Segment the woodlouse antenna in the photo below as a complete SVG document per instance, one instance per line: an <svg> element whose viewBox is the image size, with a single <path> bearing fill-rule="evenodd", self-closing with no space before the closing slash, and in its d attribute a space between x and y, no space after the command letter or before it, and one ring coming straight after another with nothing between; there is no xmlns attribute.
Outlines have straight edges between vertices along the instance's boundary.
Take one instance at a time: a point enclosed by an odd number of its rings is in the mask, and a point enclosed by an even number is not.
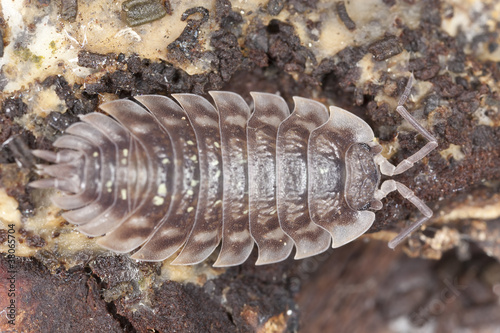
<svg viewBox="0 0 500 333"><path fill-rule="evenodd" d="M375 162L379 164L381 173L385 175L391 176L403 173L414 165L418 161L422 159L438 146L436 138L433 136L421 125L417 121L405 108L404 104L410 95L414 77L413 74L409 77L408 82L402 95L399 100L396 111L416 129L421 134L429 141L427 144L418 151L395 166L388 161L380 154L375 157ZM432 217L433 213L431 209L421 200L406 186L393 180L387 180L382 184L380 189L374 194L375 198L381 200L389 193L396 190L406 199L413 203L415 206L424 216L403 230L393 239L389 242L388 246L393 249L412 233Z"/></svg>
<svg viewBox="0 0 500 333"><path fill-rule="evenodd" d="M381 184L380 192L376 192L375 197L380 199L386 196L387 194L396 190L406 199L415 205L415 206L424 216L406 228L402 231L393 239L389 242L388 246L393 249L406 238L414 231L427 221L433 214L432 210L425 204L422 200L415 196L414 192L407 187L403 184L393 180L388 180Z"/></svg>

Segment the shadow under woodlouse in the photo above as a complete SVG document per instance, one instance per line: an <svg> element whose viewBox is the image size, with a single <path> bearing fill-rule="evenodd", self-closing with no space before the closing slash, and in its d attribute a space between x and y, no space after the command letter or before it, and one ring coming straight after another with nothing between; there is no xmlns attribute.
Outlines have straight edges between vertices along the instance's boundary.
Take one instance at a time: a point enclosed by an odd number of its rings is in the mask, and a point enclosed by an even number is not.
<svg viewBox="0 0 500 333"><path fill-rule="evenodd" d="M370 127L361 119L349 112L334 106L329 109L316 101L294 97L295 109L291 114L284 100L275 94L253 93L254 113L239 95L229 92L211 92L215 107L202 97L191 94L173 94L179 105L167 97L156 95L138 96L133 100L118 100L103 104L100 108L114 118L98 113L85 115L53 143L60 151L33 151L34 155L56 164L39 166L41 173L54 177L30 183L34 187L59 189L65 193L52 199L55 205L68 211L62 215L66 220L78 226L78 230L89 236L106 235L98 240L99 244L116 252L125 253L141 247L132 257L139 260L161 261L181 250L172 264L190 265L204 261L222 241L221 251L214 267L240 265L248 258L255 242L258 247L258 265L278 262L287 258L295 245L297 259L309 257L352 241L367 231L375 219L374 211L382 208L381 198L396 190L423 212L423 217L401 232L388 246L393 248L432 216L432 211L405 186L393 180L388 180L379 185L381 173L390 176L404 172L435 148L437 143L433 136L414 119L403 106L410 93L413 77L409 81L396 110L429 142L416 153L395 166L385 159Z"/></svg>

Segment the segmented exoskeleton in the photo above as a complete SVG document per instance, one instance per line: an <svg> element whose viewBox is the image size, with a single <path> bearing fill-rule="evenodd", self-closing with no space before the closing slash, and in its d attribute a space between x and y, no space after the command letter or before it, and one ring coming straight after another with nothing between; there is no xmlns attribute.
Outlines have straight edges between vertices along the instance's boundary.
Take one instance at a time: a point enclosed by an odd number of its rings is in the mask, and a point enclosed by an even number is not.
<svg viewBox="0 0 500 333"><path fill-rule="evenodd" d="M379 187L380 173L391 176L405 171L437 146L436 140L402 107L409 95L412 82L412 76L397 108L398 113L429 141L422 149L395 167L380 154L382 148L374 140L374 133L366 122L349 112L334 106L329 109L314 100L294 97L295 108L291 115L284 100L280 96L264 93L251 93L254 101L254 113L239 95L229 92L210 92L216 107L200 96L189 94L175 94L176 104L172 99L157 95L138 96L131 100L115 100L99 107L112 117L99 113L85 115L53 143L59 152L34 151L34 155L56 164L39 166L41 173L55 177L34 182L31 186L61 190L63 194L53 198L54 204L67 211L62 215L66 220L78 226L79 231L90 236L103 236L96 241L104 247L122 254L140 248L131 258L149 261L161 261L181 251L172 263L186 265L202 262L222 243L219 257L213 266L229 266L241 264L248 258L255 242L258 247L258 264L274 263L286 259L295 245L297 259L313 256L332 246L339 247L357 238L369 229L376 217L373 211L383 208L380 199L396 189L425 215L401 233L389 245L393 247L432 216L432 211L405 186L393 180L386 181Z"/></svg>

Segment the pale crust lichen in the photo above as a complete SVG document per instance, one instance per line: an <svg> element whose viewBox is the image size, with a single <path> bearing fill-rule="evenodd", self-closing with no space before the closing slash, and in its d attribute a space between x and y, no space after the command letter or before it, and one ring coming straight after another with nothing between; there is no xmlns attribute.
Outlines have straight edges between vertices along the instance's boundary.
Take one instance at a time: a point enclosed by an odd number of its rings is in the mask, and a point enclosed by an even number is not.
<svg viewBox="0 0 500 333"><path fill-rule="evenodd" d="M19 257L29 257L44 249L55 252L61 261L66 263L68 268L75 264L72 259L75 253L88 251L97 254L103 254L107 252L99 247L94 240L76 231L74 226L68 224L60 215L60 209L50 204L47 191L35 191L34 198L38 208L34 216L21 219L21 214L17 208L18 204L16 200L6 194L5 190L0 188L0 229L8 230L10 225L14 225L16 241L15 255ZM20 228L37 235L41 237L45 242L43 247L30 247L23 237L19 232ZM7 253L8 248L7 242L0 245L0 253Z"/></svg>
<svg viewBox="0 0 500 333"><path fill-rule="evenodd" d="M79 66L77 62L78 52L82 50L100 54L112 53L137 54L143 59L175 61L169 55L166 47L182 34L187 22L181 22L180 17L187 9L203 5L212 14L215 10L215 1L171 1L173 13L153 22L130 28L121 18L121 2L108 0L79 2L77 15L74 22L62 21L59 16L57 4L52 3L41 12L33 2L27 2L3 0L2 5L4 17L10 29L12 43L6 46L4 57L0 59L0 64L8 81L5 92L12 92L23 88L27 88L37 80L41 81L48 76L64 73L65 78L71 83L83 83L92 72L87 68ZM418 4L411 6L403 2L394 6L389 11L381 0L374 1L360 0L347 3L347 9L353 19L359 22L357 30L349 31L340 21L335 11L331 11L331 2L326 0L318 1L316 10L306 15L283 10L276 16L272 16L258 9L265 7L266 1L251 0L243 2L235 2L232 9L242 15L246 24L241 29L246 30L252 26L256 15L263 25L274 19L292 23L303 44L314 54L318 62L348 46L356 46L379 39L387 32L396 34L399 30L394 23L397 18L403 18L410 27L417 27L420 17L420 8ZM203 51L210 50L209 35L217 25L211 14L211 19L200 26L199 41ZM210 70L210 63L198 60L181 65L188 74L200 74ZM323 21L321 31L311 35L307 28L308 21ZM15 47L15 41L22 37L23 52L19 52L19 46ZM33 56L26 57L27 52Z"/></svg>

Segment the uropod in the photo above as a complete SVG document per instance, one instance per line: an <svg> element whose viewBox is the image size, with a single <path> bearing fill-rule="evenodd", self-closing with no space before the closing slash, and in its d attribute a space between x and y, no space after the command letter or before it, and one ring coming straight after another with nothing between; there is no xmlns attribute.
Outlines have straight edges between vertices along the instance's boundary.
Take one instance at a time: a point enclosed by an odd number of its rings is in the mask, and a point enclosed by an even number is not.
<svg viewBox="0 0 500 333"><path fill-rule="evenodd" d="M173 94L175 100L159 95L146 95L105 103L99 107L110 116L98 112L81 116L81 122L72 125L53 144L59 151L34 150L32 154L54 164L38 166L40 173L52 177L31 182L32 187L58 189L61 193L52 198L54 204L64 210L63 217L87 236L102 236L97 241L101 246L119 253L135 252L131 258L148 261L159 261L177 255L171 264L188 265L202 262L221 244L219 255L214 265L219 267L239 265L249 257L255 242L258 248L257 265L279 262L287 258L295 246L297 259L305 258L348 243L366 232L375 220L375 211L382 208L381 198L396 190L424 215L400 233L388 244L392 249L432 216L432 210L406 186L393 180L387 180L380 184L380 174L391 176L402 173L437 147L437 140L409 114L403 105L409 96L413 80L411 76L395 110L429 141L417 152L395 166L381 155L382 148L375 140L373 131L366 122L349 112L334 106L328 109L322 104L310 99L294 97L295 108L291 114L284 100L275 94L251 93L254 103L254 113L240 95L231 92L211 91L215 106L202 97L191 94Z"/></svg>

